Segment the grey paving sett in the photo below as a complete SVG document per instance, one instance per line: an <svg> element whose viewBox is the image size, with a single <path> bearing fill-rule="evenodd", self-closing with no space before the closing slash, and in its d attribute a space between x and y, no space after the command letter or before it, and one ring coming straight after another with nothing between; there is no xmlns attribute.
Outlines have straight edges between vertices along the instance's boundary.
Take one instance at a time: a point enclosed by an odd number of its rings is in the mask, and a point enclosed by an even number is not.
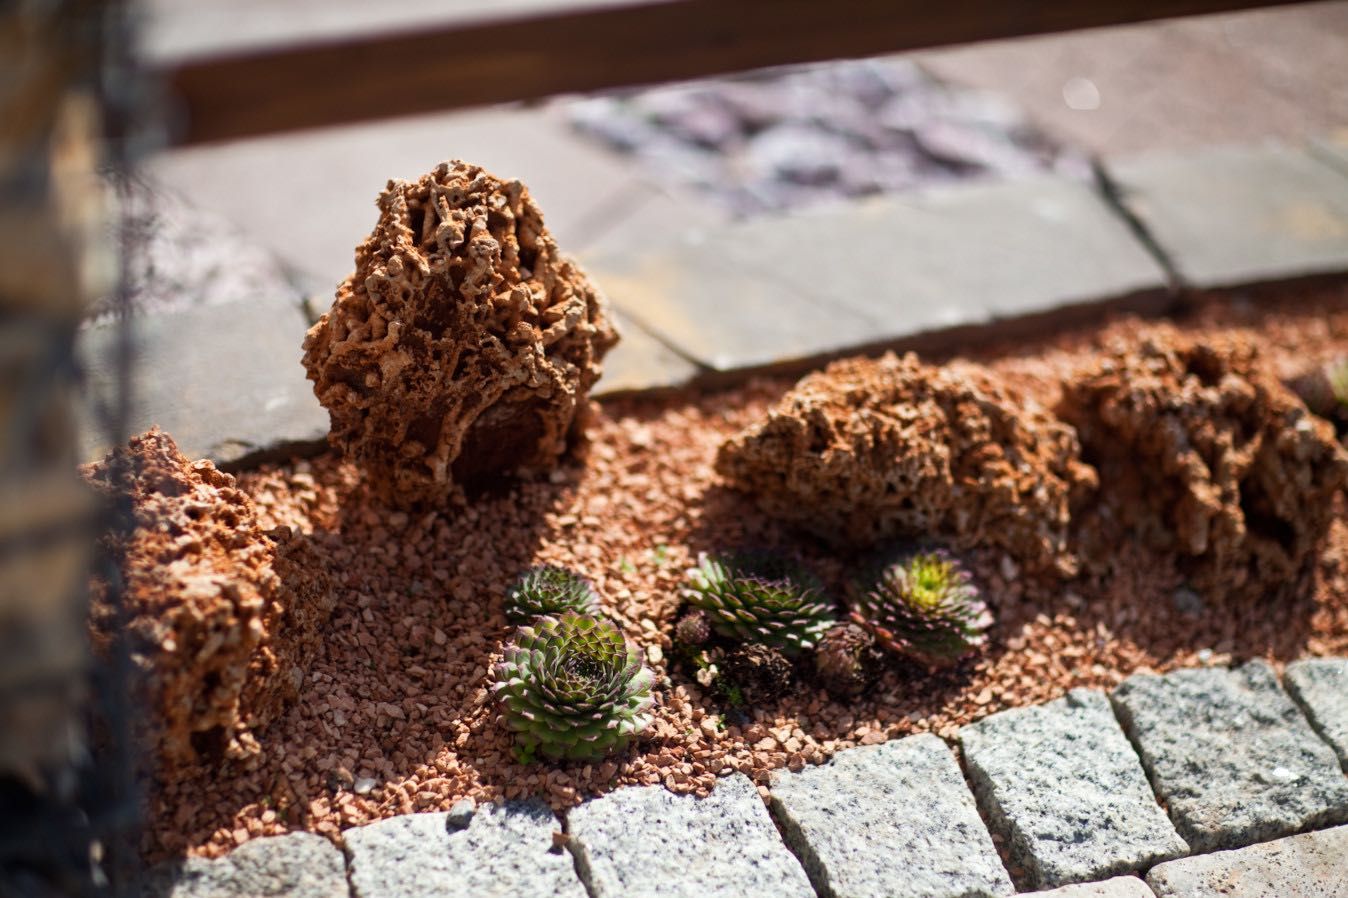
<svg viewBox="0 0 1348 898"><path fill-rule="evenodd" d="M1316 735L1289 696L1280 687L1272 667L1257 659L1235 670L1213 668L1177 671L1163 676L1138 673L1117 688L1112 697L1119 719L1139 753L1156 793L1167 806L1179 832L1196 852L1237 847L1348 820L1348 783L1332 750Z"/></svg>
<svg viewBox="0 0 1348 898"><path fill-rule="evenodd" d="M772 808L788 842L803 862L819 894L825 898L976 898L1011 894L1015 891L965 784L953 753L939 738L927 733L880 745L855 748L836 755L828 764L794 773L782 771L771 778Z"/></svg>
<svg viewBox="0 0 1348 898"><path fill-rule="evenodd" d="M162 865L147 876L142 889L143 898L331 898L347 894L345 862L341 851L325 838L304 831L280 836L253 840L241 846L225 857L213 860L188 858L181 862Z"/></svg>
<svg viewBox="0 0 1348 898"><path fill-rule="evenodd" d="M1337 753L1344 770L1348 772L1348 658L1317 658L1296 662L1288 666L1283 680L1287 690L1302 708L1314 729Z"/></svg>
<svg viewBox="0 0 1348 898"><path fill-rule="evenodd" d="M1003 711L961 729L959 736L971 783L993 829L1007 839L1014 863L1026 869L1028 882L1037 889L1102 879L1112 875L1146 869L1157 862L1185 855L1189 850L1157 803L1140 761L1117 723L1105 693L1078 688L1062 699L1040 706Z"/></svg>
<svg viewBox="0 0 1348 898"><path fill-rule="evenodd" d="M1053 890L1023 894L1020 898L1155 898L1154 894L1142 880L1135 877L1118 877L1102 882L1076 884L1060 887Z"/></svg>
<svg viewBox="0 0 1348 898"><path fill-rule="evenodd" d="M801 865L781 841L752 781L740 773L719 780L709 797L675 796L659 785L625 788L587 802L568 812L569 845L592 898L815 898Z"/></svg>
<svg viewBox="0 0 1348 898"><path fill-rule="evenodd" d="M353 898L443 898L447 896L504 896L519 898L586 898L585 888L577 877L569 854L554 848L553 833L561 830L561 824L547 806L534 802L512 802L478 807L465 827L450 831L448 813L424 813L394 817L344 832Z"/></svg>
<svg viewBox="0 0 1348 898"><path fill-rule="evenodd" d="M1146 878L1158 898L1343 898L1348 895L1348 826L1304 834L1236 850L1186 858L1157 866Z"/></svg>

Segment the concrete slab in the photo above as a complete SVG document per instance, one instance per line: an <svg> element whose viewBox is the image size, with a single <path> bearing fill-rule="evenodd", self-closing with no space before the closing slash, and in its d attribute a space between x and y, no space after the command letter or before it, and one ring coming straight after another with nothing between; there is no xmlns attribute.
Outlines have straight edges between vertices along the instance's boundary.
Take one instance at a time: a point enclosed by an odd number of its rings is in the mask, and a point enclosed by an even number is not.
<svg viewBox="0 0 1348 898"><path fill-rule="evenodd" d="M1121 198L1157 242L1185 283L1200 288L1220 288L1348 271L1348 177L1304 149L1285 145L1217 148L1183 154L1147 156L1109 163L1108 171L1120 188Z"/></svg>

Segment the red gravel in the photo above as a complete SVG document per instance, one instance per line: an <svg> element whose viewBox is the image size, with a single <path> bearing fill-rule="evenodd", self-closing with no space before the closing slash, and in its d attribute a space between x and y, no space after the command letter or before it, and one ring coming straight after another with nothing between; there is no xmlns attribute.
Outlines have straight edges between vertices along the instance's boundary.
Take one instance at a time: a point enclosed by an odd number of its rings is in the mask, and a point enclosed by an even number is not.
<svg viewBox="0 0 1348 898"><path fill-rule="evenodd" d="M895 666L865 698L845 704L805 689L738 720L667 665L679 583L698 552L743 543L796 549L836 589L847 560L763 517L749 499L724 488L711 467L720 441L760 415L792 382L770 379L721 393L606 402L592 427L590 447L552 476L441 514L410 515L379 507L362 492L355 469L330 456L244 474L239 484L254 497L263 527L286 524L312 535L316 551L329 561L339 595L328 638L295 706L262 735L263 761L255 767L191 768L152 794L144 848L152 858L183 852L216 856L253 837L303 828L335 837L344 828L401 813L447 809L458 799L539 794L561 807L626 783L661 783L679 792L704 792L727 769L743 770L762 784L770 770L820 762L839 749L926 730L949 736L957 726L1004 708L1047 701L1077 686L1110 687L1131 673L1263 657L1282 662L1306 655L1348 654L1348 533L1339 496L1330 544L1319 563L1313 594L1291 604L1235 599L1201 601L1185 589L1173 559L1124 543L1103 570L1068 583L1029 580L996 552L976 552L972 558L998 619L988 651L974 664L935 677ZM600 764L519 766L487 692L487 672L509 630L501 610L501 595L521 569L545 561L571 566L592 577L607 606L663 677L656 723L633 752ZM1275 302L1240 298L1205 305L1183 327L1215 330L1254 326L1273 366L1284 375L1306 360L1348 351L1348 285L1333 285ZM976 357L1051 403L1056 372L1082 364L1102 332L1085 329L979 352Z"/></svg>

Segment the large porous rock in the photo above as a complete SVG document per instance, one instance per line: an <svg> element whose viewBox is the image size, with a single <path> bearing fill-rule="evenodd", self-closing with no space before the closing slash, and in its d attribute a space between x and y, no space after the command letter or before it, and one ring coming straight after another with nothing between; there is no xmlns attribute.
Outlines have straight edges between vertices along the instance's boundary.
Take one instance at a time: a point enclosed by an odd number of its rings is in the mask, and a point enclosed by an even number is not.
<svg viewBox="0 0 1348 898"><path fill-rule="evenodd" d="M1298 588L1333 518L1333 495L1348 482L1348 455L1336 441L1332 425L1309 414L1303 403L1261 364L1252 338L1194 339L1166 326L1120 334L1105 346L1096 362L1065 384L1060 415L1076 426L1088 457L1099 469L1104 519L1129 530L1156 548L1176 553L1193 586L1212 595L1237 592L1286 594Z"/></svg>
<svg viewBox="0 0 1348 898"><path fill-rule="evenodd" d="M144 738L165 767L187 763L251 758L259 752L257 733L296 696L335 601L324 565L309 541L283 527L265 533L259 526L251 500L208 460L188 462L169 436L156 428L83 471L93 486L111 497L120 483L114 467L121 464L131 493L135 529L108 547L118 560L124 590L122 614L133 662ZM103 582L94 582L92 628L95 645L104 650L118 625Z"/></svg>
<svg viewBox="0 0 1348 898"><path fill-rule="evenodd" d="M501 474L523 473L552 465L567 447L569 435L601 370L600 360L617 338L602 297L576 264L560 254L526 188L519 181L504 181L471 164L446 162L415 182L391 181L378 200L380 218L371 236L356 249L356 270L338 288L335 303L306 336L304 364L319 399L331 415L330 441L361 464L376 495L401 507L443 504L456 487Z"/></svg>
<svg viewBox="0 0 1348 898"><path fill-rule="evenodd" d="M762 421L724 443L716 467L732 484L755 495L764 511L810 530L832 543L862 548L890 538L940 536L960 547L993 546L1003 549L1030 570L1071 574L1077 566L1067 544L1071 507L1094 487L1094 471L1080 461L1076 433L1030 400L997 383L990 373L976 365L957 363L938 368L923 365L911 354L901 357L890 354L880 359L845 359L803 379Z"/></svg>

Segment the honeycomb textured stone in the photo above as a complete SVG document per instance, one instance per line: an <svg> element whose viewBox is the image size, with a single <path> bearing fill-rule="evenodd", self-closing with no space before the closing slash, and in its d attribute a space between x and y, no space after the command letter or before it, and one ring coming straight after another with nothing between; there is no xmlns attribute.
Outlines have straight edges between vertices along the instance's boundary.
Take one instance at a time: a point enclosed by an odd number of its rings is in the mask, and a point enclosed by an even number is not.
<svg viewBox="0 0 1348 898"><path fill-rule="evenodd" d="M1111 518L1160 550L1176 552L1193 587L1208 593L1291 594L1301 585L1333 518L1333 496L1348 483L1348 455L1336 440L1332 425L1309 414L1301 401L1260 364L1253 337L1194 340L1168 327L1123 335L1105 346L1100 360L1065 384L1061 416L1076 427L1087 455L1099 470L1100 494Z"/></svg>
<svg viewBox="0 0 1348 898"><path fill-rule="evenodd" d="M504 181L471 164L447 162L414 182L391 180L377 202L381 214L373 232L356 250L355 271L339 286L334 304L307 333L303 361L318 398L331 416L330 442L362 465L374 494L399 507L438 506L449 499L456 487L551 466L565 450L574 427L583 421L589 391L601 373L601 357L618 340L602 297L577 265L560 253L527 189L518 181Z"/></svg>
<svg viewBox="0 0 1348 898"><path fill-rule="evenodd" d="M166 433L152 429L83 472L95 488L111 497L118 481L113 466L124 464L133 500L134 528L129 537L112 543L125 587L123 612L140 694L145 741L164 765L255 759L260 749L256 734L296 696L334 603L334 594L309 540L282 527L265 533L259 526L251 500L208 460L189 462ZM94 646L105 650L116 623L103 583L95 580L91 615Z"/></svg>
<svg viewBox="0 0 1348 898"><path fill-rule="evenodd" d="M1081 462L1076 433L1029 399L1001 385L983 367L959 362L937 368L921 365L913 354L875 359L848 359L806 377L760 422L727 441L718 453L717 468L732 484L752 494L768 513L796 524L835 544L862 548L893 537L941 536L961 548L990 545L1003 549L1030 570L1072 574L1078 566L1067 544L1071 508L1095 487L1094 470Z"/></svg>

